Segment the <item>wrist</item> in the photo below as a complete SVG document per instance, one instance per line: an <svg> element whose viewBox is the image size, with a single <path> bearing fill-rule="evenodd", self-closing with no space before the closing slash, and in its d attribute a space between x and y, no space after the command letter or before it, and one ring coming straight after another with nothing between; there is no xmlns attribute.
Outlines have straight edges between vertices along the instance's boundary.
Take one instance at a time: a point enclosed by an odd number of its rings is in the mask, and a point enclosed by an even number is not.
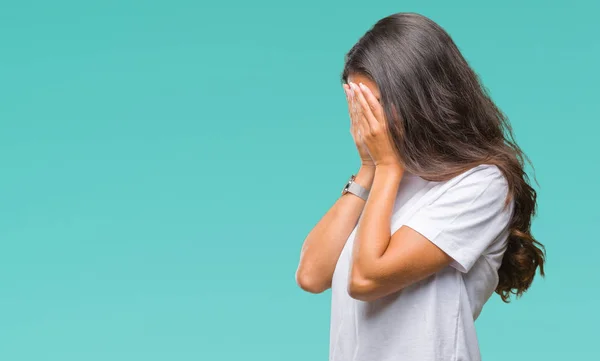
<svg viewBox="0 0 600 361"><path fill-rule="evenodd" d="M375 176L376 166L364 165L363 163L356 174L354 181L364 188L370 190Z"/></svg>
<svg viewBox="0 0 600 361"><path fill-rule="evenodd" d="M376 174L384 174L388 176L402 177L404 172L404 168L399 164L382 164L376 166Z"/></svg>

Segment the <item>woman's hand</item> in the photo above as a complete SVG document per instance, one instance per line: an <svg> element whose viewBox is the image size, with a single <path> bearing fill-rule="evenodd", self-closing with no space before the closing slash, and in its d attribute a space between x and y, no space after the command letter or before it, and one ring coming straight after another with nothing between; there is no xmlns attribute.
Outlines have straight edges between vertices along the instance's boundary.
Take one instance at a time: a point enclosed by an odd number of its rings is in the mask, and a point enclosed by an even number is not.
<svg viewBox="0 0 600 361"><path fill-rule="evenodd" d="M368 87L361 83L357 84L350 82L351 95L353 94L352 101L355 105L355 114L353 118L358 137L358 143L366 147L366 149L376 167L385 166L390 166L403 168L394 147L388 132L385 114L381 105Z"/></svg>
<svg viewBox="0 0 600 361"><path fill-rule="evenodd" d="M348 84L343 84L343 87L346 94L346 98L348 103L348 109L350 117L351 123L350 131L358 151L361 161L361 167L374 168L375 164L372 159L367 148L360 140L357 130L358 119L361 115L358 102L355 100L350 87Z"/></svg>

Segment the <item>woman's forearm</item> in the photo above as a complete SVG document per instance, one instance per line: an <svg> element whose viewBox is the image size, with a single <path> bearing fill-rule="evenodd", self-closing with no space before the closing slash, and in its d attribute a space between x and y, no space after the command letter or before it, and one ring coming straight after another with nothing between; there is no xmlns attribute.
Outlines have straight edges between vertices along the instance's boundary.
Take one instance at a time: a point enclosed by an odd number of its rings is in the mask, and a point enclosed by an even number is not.
<svg viewBox="0 0 600 361"><path fill-rule="evenodd" d="M306 237L302 246L300 259L296 274L296 281L302 289L314 293L321 293L330 287L335 266L346 241L354 228L365 206L366 201L351 193L347 193L340 197L315 226ZM359 169L354 181L367 189L371 188L375 174L375 167L364 166Z"/></svg>
<svg viewBox="0 0 600 361"><path fill-rule="evenodd" d="M360 275L365 276L377 269L377 261L385 252L389 244L391 235L390 228L391 217L400 182L404 172L401 167L393 166L387 167L377 167L376 170L368 201L366 202L363 215L359 222L353 248L352 256L353 272L357 272Z"/></svg>

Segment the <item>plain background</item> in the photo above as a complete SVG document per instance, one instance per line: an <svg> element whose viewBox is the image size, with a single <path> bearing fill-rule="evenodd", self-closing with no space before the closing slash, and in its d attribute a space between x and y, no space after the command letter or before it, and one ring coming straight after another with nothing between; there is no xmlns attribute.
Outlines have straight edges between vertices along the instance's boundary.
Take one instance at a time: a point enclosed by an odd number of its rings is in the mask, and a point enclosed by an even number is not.
<svg viewBox="0 0 600 361"><path fill-rule="evenodd" d="M336 200L344 183L360 164L351 138L344 94L339 80L344 54L379 18L401 11L420 12L442 25L451 35L513 124L517 140L533 161L539 186L539 211L533 226L534 235L548 247L547 279L537 278L528 295L506 306L494 294L476 323L485 361L590 359L597 354L599 287L597 256L600 246L594 222L598 221L598 95L600 50L597 2L591 1L366 1L306 1L296 4L279 1L228 2L168 1L56 1L1 1L0 20L0 360L32 360L326 360L328 351L330 290L318 296L302 292L293 280L304 236Z"/></svg>

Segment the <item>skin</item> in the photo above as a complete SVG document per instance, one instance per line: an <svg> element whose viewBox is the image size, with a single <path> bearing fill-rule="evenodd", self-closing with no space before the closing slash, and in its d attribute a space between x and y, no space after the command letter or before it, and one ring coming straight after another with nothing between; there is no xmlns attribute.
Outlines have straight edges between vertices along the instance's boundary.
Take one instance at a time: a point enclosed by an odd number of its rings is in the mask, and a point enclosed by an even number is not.
<svg viewBox="0 0 600 361"><path fill-rule="evenodd" d="M385 115L379 101L381 95L375 83L367 77L357 74L348 76L348 84L344 84L351 121L351 132L362 163L355 181L371 191L367 201L350 193L343 195L313 229L303 244L299 266L296 275L297 283L306 291L318 293L330 287L333 270L345 243L361 215L353 247L347 289L350 296L361 301L372 301L395 292L432 275L450 264L452 260L448 255L422 235L408 226L402 226L394 233L390 234L392 211L404 170L395 152L387 131Z"/></svg>

